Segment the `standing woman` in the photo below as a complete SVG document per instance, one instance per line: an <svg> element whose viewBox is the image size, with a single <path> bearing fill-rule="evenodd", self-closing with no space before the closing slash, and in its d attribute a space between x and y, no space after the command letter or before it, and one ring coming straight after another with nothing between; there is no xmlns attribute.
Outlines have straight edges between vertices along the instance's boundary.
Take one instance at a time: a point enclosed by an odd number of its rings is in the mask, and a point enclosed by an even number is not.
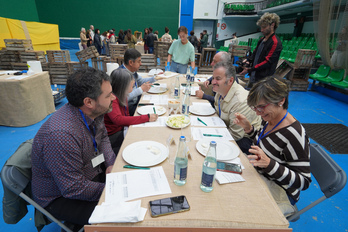
<svg viewBox="0 0 348 232"><path fill-rule="evenodd" d="M129 29L128 29L125 37L124 40L125 43L128 44L128 48L135 48L135 43L136 45L137 41L134 35L132 35L132 31Z"/></svg>
<svg viewBox="0 0 348 232"><path fill-rule="evenodd" d="M88 40L86 36L86 32L85 28L82 27L80 32L80 36L81 46L84 48L82 49L87 49L87 42Z"/></svg>
<svg viewBox="0 0 348 232"><path fill-rule="evenodd" d="M124 42L124 36L125 38L124 33L125 32L121 29L120 29L118 34L117 43L119 44L123 44Z"/></svg>
<svg viewBox="0 0 348 232"><path fill-rule="evenodd" d="M285 216L294 212L293 206L299 199L300 191L308 188L311 181L310 166L309 141L304 128L288 111L288 102L289 88L284 80L271 77L268 77L256 83L251 89L248 96L247 103L256 113L262 117L262 121L260 129L257 132L243 114L236 113L236 117L233 122L241 126L250 137L254 140L254 144L248 151L253 154L248 156L249 160L261 175L266 183L279 207Z"/></svg>
<svg viewBox="0 0 348 232"><path fill-rule="evenodd" d="M190 60L192 69L193 71L195 67L195 54L193 45L189 42L187 38L188 34L188 30L185 26L181 26L178 30L178 36L181 38L178 40L176 40L172 43L170 49L169 47L167 62L168 62L172 61L170 71L178 73L184 74L188 71L187 70L188 63Z"/></svg>
<svg viewBox="0 0 348 232"><path fill-rule="evenodd" d="M149 33L149 29L147 28L145 28L144 31L144 36L143 40L144 44L144 50L145 54L148 54L149 52L149 48L147 44L147 38Z"/></svg>
<svg viewBox="0 0 348 232"><path fill-rule="evenodd" d="M100 35L100 31L99 29L95 29L94 41L94 45L96 48L99 54L101 54L102 44L101 38Z"/></svg>
<svg viewBox="0 0 348 232"><path fill-rule="evenodd" d="M146 122L152 122L157 120L158 116L157 114L150 114L138 116L130 116L129 112L128 101L127 97L130 92L132 92L135 80L131 73L125 69L115 69L111 74L111 83L113 94L117 97L112 103L113 110L111 112L104 115L104 121L108 134L113 150L117 156L119 150L121 146L125 135L129 126L138 124Z"/></svg>

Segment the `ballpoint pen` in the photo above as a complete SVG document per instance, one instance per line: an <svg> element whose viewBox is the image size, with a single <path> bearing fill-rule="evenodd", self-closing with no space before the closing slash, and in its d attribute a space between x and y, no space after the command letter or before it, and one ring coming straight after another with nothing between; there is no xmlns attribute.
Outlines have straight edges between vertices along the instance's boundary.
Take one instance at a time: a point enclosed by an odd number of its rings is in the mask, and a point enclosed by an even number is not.
<svg viewBox="0 0 348 232"><path fill-rule="evenodd" d="M224 137L221 135L207 134L203 134L203 136L214 137Z"/></svg>
<svg viewBox="0 0 348 232"><path fill-rule="evenodd" d="M199 122L200 122L206 126L208 125L199 118L197 118Z"/></svg>
<svg viewBox="0 0 348 232"><path fill-rule="evenodd" d="M155 107L154 106L153 109L155 115L156 113Z"/></svg>
<svg viewBox="0 0 348 232"><path fill-rule="evenodd" d="M145 167L139 167L130 165L127 165L123 166L123 168L137 169L141 169L148 170L151 168Z"/></svg>

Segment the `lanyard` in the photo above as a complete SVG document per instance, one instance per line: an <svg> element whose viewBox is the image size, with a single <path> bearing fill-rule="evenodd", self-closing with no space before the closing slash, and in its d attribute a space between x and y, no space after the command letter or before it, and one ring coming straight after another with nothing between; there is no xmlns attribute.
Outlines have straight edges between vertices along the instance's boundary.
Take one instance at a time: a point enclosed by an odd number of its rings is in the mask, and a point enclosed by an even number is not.
<svg viewBox="0 0 348 232"><path fill-rule="evenodd" d="M268 125L268 123L266 124L261 133L259 137L258 136L257 144L258 146L260 139L263 139L265 137L279 125L286 117L288 113L288 110L285 115L272 129L265 134L263 135L264 132Z"/></svg>
<svg viewBox="0 0 348 232"><path fill-rule="evenodd" d="M219 115L221 118L221 107L220 103L222 96L221 98L221 94L218 101L219 111Z"/></svg>
<svg viewBox="0 0 348 232"><path fill-rule="evenodd" d="M90 132L94 147L96 153L98 153L97 146L95 139L95 128L93 128L94 132L93 130L93 134L89 127L85 117L82 111L79 109L80 112L86 126L89 131Z"/></svg>
<svg viewBox="0 0 348 232"><path fill-rule="evenodd" d="M136 77L135 79L135 75L137 75L135 72L133 75L135 82L135 87L138 88L137 79Z"/></svg>

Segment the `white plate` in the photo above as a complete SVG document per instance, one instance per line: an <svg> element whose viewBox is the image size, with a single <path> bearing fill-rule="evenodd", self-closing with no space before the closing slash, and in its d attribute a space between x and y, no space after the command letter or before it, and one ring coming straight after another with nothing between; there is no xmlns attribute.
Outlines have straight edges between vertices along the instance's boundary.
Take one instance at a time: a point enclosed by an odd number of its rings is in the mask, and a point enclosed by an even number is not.
<svg viewBox="0 0 348 232"><path fill-rule="evenodd" d="M165 78L169 78L179 75L179 73L172 72L168 71L167 71L163 74L156 75L158 76L156 77Z"/></svg>
<svg viewBox="0 0 348 232"><path fill-rule="evenodd" d="M198 105L193 105L189 107L189 112L193 114L198 115L205 116L214 114L216 112L214 108L210 106L205 105L201 105L197 104Z"/></svg>
<svg viewBox="0 0 348 232"><path fill-rule="evenodd" d="M153 108L155 108L156 112L156 114L161 115L165 114L166 113L166 109L165 108L161 106L157 106L149 105L150 106L145 106L139 107L138 106L137 111L140 115L149 114L153 114L154 112Z"/></svg>
<svg viewBox="0 0 348 232"><path fill-rule="evenodd" d="M125 161L131 165L135 166L144 167L148 167L156 165L164 161L168 156L169 151L168 151L167 147L160 143L153 141L139 141L141 142L136 142L129 145L123 150L122 156Z"/></svg>
<svg viewBox="0 0 348 232"><path fill-rule="evenodd" d="M224 161L233 159L239 156L239 152L240 152L239 148L233 143L228 141L218 140L215 142L217 143L217 147L216 151L217 155L217 160L220 161ZM204 139L206 140L199 140L196 144L196 148L198 152L204 156L206 156L207 153L210 145L210 141L212 141L215 139L208 140Z"/></svg>
<svg viewBox="0 0 348 232"><path fill-rule="evenodd" d="M168 89L164 87L158 86L153 86L155 87L151 87L148 92L149 93L155 93L153 94L163 93L167 91Z"/></svg>
<svg viewBox="0 0 348 232"><path fill-rule="evenodd" d="M182 115L171 115L173 116L169 116L166 122L165 122L168 127L175 129L179 129L187 127L189 124L190 126L190 118L186 116ZM174 125L169 121L177 119L180 120L177 126ZM183 120L189 121L187 123L183 123ZM180 123L181 120L181 125Z"/></svg>

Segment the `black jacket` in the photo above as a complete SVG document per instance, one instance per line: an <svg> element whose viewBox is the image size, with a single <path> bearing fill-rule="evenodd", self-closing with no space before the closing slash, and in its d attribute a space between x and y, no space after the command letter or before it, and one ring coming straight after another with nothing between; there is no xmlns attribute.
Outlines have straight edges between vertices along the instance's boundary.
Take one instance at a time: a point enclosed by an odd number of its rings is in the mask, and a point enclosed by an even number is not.
<svg viewBox="0 0 348 232"><path fill-rule="evenodd" d="M264 37L261 38L258 43L257 46L250 57L248 59L251 64L252 62L252 67L250 71L256 71L255 76L255 80L256 82L268 76L272 76L275 72L282 48L282 44L279 38L274 34L272 34L266 42L265 41L264 47L257 61L253 60L255 59L256 52L262 41L263 41Z"/></svg>

